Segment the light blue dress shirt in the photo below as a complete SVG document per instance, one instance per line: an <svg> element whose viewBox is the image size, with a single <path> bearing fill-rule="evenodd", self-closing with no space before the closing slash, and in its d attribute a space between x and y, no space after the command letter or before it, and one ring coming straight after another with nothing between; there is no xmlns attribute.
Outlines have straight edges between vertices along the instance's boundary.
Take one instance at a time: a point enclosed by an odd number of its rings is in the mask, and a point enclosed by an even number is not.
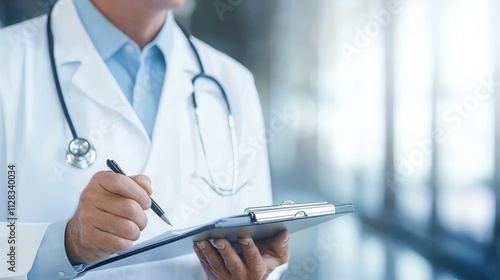
<svg viewBox="0 0 500 280"><path fill-rule="evenodd" d="M167 59L171 53L173 44L173 31L175 24L172 13L170 11L162 28L154 40L141 51L137 44L130 39L103 16L90 0L74 0L78 13L87 32L95 47L143 124L146 131L151 139L153 135L153 129L163 87L167 66ZM64 240L67 221L58 221L49 226L40 245L33 266L28 275L29 279L70 279L76 276L77 272L83 269L85 265L72 266L66 255Z"/></svg>
<svg viewBox="0 0 500 280"><path fill-rule="evenodd" d="M78 12L82 22L93 44L137 114L150 138L152 138L155 121L166 73L167 61L172 49L174 18L170 12L164 25L154 40L141 50L138 45L103 16L90 0L74 0Z"/></svg>

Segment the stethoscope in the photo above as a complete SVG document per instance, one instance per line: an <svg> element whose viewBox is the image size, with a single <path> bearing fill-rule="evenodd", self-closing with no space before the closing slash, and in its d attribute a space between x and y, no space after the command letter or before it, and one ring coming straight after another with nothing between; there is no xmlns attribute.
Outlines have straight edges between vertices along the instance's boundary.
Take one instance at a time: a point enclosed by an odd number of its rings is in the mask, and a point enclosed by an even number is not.
<svg viewBox="0 0 500 280"><path fill-rule="evenodd" d="M236 133L234 119L226 93L217 79L211 76L206 74L199 54L191 39L190 33L180 25L178 24L185 36L196 58L200 72L192 78L193 90L191 95L195 113L197 130L201 145L205 164L210 178L201 177L218 195L227 196L233 195L248 183L238 186L239 155L238 155ZM231 189L222 187L214 180L215 175L212 170L208 161L205 145L201 131L199 119L198 100L195 90L195 83L201 79L206 79L214 83L220 91L226 105L227 111L227 120L230 131L232 158L232 178ZM64 99L62 91L55 61L54 38L51 26L52 8L48 13L47 31L50 61L55 84L61 107L73 137L68 146L66 153L66 162L73 167L84 169L92 165L95 161L97 156L96 151L87 139L78 137Z"/></svg>

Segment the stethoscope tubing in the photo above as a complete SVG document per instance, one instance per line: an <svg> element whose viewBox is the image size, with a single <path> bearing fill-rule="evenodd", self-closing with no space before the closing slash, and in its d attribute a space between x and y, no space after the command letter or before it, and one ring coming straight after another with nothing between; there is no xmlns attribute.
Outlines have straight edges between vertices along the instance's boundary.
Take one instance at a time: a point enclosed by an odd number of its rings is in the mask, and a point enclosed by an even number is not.
<svg viewBox="0 0 500 280"><path fill-rule="evenodd" d="M239 159L237 147L237 139L234 124L234 118L232 114L230 103L223 87L217 79L205 73L205 69L198 51L191 38L191 34L181 25L177 23L185 36L195 56L200 72L192 78L193 89L192 96L192 101L195 112L197 128L206 167L210 177L211 185L204 177L203 180L216 192L221 195L232 195L247 184L246 183L237 189L238 179L238 171ZM205 78L213 82L219 89L223 97L227 109L228 125L230 129L230 138L232 147L231 149L233 157L233 172L231 190L222 188L215 182L213 172L207 159L207 154L200 127L198 109L198 100L196 91L194 90L196 81L201 78ZM67 107L62 91L55 58L54 37L52 29L52 9L48 12L47 29L47 33L50 61L52 72L57 93L61 107L73 138L68 146L67 160L70 165L81 168L86 168L95 162L96 154L94 149L88 140L78 137L77 133ZM79 141L79 142L86 141L90 148L88 152L84 155L77 155L71 152L70 145ZM91 157L89 153L93 153Z"/></svg>
<svg viewBox="0 0 500 280"><path fill-rule="evenodd" d="M68 111L64 97L62 91L56 65L55 59L54 38L51 25L52 17L52 9L48 13L47 28L47 34L50 60L53 77L60 103L62 109L73 137L75 139L79 138L74 127L72 120Z"/></svg>

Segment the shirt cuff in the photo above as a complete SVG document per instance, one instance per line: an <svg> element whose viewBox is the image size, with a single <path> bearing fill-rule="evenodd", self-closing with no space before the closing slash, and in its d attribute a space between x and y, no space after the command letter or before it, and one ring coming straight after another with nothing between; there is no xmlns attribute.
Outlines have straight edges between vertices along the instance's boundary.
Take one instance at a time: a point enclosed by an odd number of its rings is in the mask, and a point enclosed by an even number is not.
<svg viewBox="0 0 500 280"><path fill-rule="evenodd" d="M268 280L279 280L284 272L288 269L289 264L287 263L285 263L275 268L269 275L267 279Z"/></svg>
<svg viewBox="0 0 500 280"><path fill-rule="evenodd" d="M83 265L73 266L68 259L65 247L65 232L68 220L60 221L50 224L46 231L39 248L32 267L28 275L28 279L32 280L41 279L57 279L61 280L74 278L78 272L84 269Z"/></svg>

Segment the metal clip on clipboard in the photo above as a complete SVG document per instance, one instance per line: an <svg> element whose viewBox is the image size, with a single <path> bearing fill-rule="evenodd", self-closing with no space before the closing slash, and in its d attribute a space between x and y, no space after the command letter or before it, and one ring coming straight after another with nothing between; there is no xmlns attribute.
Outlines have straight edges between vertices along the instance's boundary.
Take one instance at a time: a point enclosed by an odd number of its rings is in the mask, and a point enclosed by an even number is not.
<svg viewBox="0 0 500 280"><path fill-rule="evenodd" d="M253 207L245 209L245 214L249 214L254 222L259 223L266 223L270 222L288 220L305 218L319 216L335 214L335 205L325 202L296 204L295 202L288 200L279 205L260 207Z"/></svg>

